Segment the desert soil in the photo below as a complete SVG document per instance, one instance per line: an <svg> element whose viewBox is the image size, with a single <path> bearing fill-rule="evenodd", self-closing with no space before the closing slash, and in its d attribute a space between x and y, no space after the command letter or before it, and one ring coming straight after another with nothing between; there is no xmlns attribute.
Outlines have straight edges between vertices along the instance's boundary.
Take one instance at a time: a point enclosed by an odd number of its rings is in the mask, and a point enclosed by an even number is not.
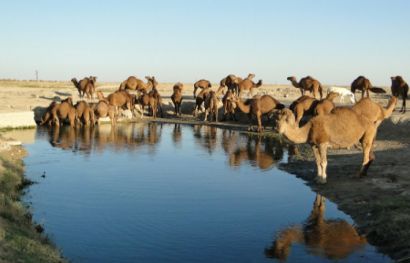
<svg viewBox="0 0 410 263"><path fill-rule="evenodd" d="M376 159L372 165L366 178L359 179L355 177L360 167L362 159L360 149L331 150L329 154L328 181L326 185L320 186L313 183L312 179L315 174L315 165L312 154L308 146L304 145L298 146L299 154L290 157L288 163L283 164L279 167L303 179L314 190L320 193L337 204L341 210L352 216L362 232L366 233L370 243L377 246L379 250L400 262L410 262L410 172L410 151L409 147L410 113L402 114L396 111L390 119L383 122L379 129L376 144ZM0 81L0 112L12 112L33 110L40 111L54 100L58 101L68 96L73 97L74 101L79 100L77 91L70 82ZM192 84L184 84L183 115L181 119L175 119L172 115L172 104L170 98L172 91L172 83L160 83L158 89L163 98L163 104L169 118L186 122L199 121L191 116L193 105ZM284 84L285 85L264 85L258 89L257 94L269 94L287 105L300 96L300 90ZM106 96L118 88L119 83L98 83L97 90L102 90ZM384 105L387 104L388 94L371 94L372 99ZM346 104L337 101L337 105L349 105L346 99ZM213 83L213 88L217 89L218 85ZM356 93L357 98L361 97Z"/></svg>

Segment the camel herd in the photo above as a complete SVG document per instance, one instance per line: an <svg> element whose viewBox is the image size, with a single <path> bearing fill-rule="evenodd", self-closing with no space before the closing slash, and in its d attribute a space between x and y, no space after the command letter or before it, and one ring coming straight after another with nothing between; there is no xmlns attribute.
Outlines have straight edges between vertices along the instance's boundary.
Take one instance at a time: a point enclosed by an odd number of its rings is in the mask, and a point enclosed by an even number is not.
<svg viewBox="0 0 410 263"><path fill-rule="evenodd" d="M309 75L297 81L296 77L292 76L287 78L295 88L301 89L301 96L290 104L289 108L270 95L259 95L243 100L243 94L253 94L253 91L262 85L262 80L254 81L255 74L249 74L245 79L231 74L221 80L218 89L214 90L210 81L202 79L193 84L194 106L192 110L193 116L197 117L200 110L204 113L204 121L208 120L218 122L218 104L221 99L223 106L223 120L237 120L235 112L240 111L247 115L252 129L252 119L256 117L258 133L263 131L263 116L268 117L268 123L275 123L275 129L289 140L295 143L309 143L317 160L317 183L326 183L327 151L328 147L350 147L360 142L363 149L363 162L359 175L363 177L374 159L373 146L378 128L382 121L391 115L396 105L398 97L402 97L403 103L400 111L404 113L406 109L406 102L408 91L408 85L401 76L391 77L391 86L392 96L385 108L370 99L369 92L380 93L385 93L384 89L372 86L371 82L363 76L359 76L352 82L350 90L339 87L330 87L325 98L323 98L323 85L318 81ZM67 121L71 126L82 125L95 125L101 117L109 117L113 126L118 116L123 109L128 109L133 114L139 104L142 119L146 106L155 119L158 115L163 118L162 98L157 88L158 83L154 76L146 76L146 82L132 76L120 83L118 90L105 97L101 91L97 92L98 102L89 103L84 100L79 101L74 105L70 97L58 103L53 101L42 116L41 125L54 125L58 126ZM72 82L77 89L80 97L94 98L96 88L96 77L91 76L79 80L73 77ZM184 85L180 83L175 83L171 97L174 108L175 116L182 116L183 93ZM339 96L349 96L351 102L355 104L351 107L336 107L334 99ZM357 103L354 95L357 90L361 91L362 97Z"/></svg>

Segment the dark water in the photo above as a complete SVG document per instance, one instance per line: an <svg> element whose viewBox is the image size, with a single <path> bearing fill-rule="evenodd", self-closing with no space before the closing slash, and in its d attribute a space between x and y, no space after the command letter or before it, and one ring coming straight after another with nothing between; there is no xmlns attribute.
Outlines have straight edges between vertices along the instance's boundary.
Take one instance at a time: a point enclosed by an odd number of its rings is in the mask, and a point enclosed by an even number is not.
<svg viewBox="0 0 410 263"><path fill-rule="evenodd" d="M128 124L112 129L109 125L91 129L36 130L35 143L26 145L30 155L25 159L27 177L40 183L30 187L24 201L30 203L35 220L44 225L46 232L71 262L273 262L277 261L300 262L389 262L388 258L380 254L358 234L350 217L338 210L334 204L317 195L295 177L277 169L277 164L288 159L287 150L276 140L245 136L235 131L223 130L209 127L150 124Z"/></svg>

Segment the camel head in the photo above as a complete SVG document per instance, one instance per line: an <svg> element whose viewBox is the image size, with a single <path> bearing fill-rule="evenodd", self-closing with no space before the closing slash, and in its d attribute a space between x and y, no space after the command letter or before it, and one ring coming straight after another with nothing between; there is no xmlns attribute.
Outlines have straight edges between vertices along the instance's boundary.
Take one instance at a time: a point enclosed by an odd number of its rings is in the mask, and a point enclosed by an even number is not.
<svg viewBox="0 0 410 263"><path fill-rule="evenodd" d="M158 83L153 75L152 77L147 76L145 77L147 80L148 84L150 84L152 88L156 88L158 84Z"/></svg>
<svg viewBox="0 0 410 263"><path fill-rule="evenodd" d="M252 80L255 76L255 74L251 73L249 73L247 77L247 79Z"/></svg>
<svg viewBox="0 0 410 263"><path fill-rule="evenodd" d="M277 122L276 129L279 134L281 134L285 133L288 127L294 127L296 123L295 118L295 117L292 111L288 109L283 109L279 115Z"/></svg>
<svg viewBox="0 0 410 263"><path fill-rule="evenodd" d="M326 99L327 100L333 101L335 98L339 96L339 94L334 92L331 92L327 94Z"/></svg>
<svg viewBox="0 0 410 263"><path fill-rule="evenodd" d="M254 87L258 87L262 86L262 80L260 79L255 85L254 83Z"/></svg>
<svg viewBox="0 0 410 263"><path fill-rule="evenodd" d="M291 81L296 81L296 77L294 76L290 76L286 78L288 79L286 80Z"/></svg>
<svg viewBox="0 0 410 263"><path fill-rule="evenodd" d="M271 247L265 249L265 255L269 258L276 258L282 261L286 261L291 251L291 247L293 243L303 243L303 232L300 226L296 225L288 228L279 233L278 237L273 243Z"/></svg>
<svg viewBox="0 0 410 263"><path fill-rule="evenodd" d="M67 98L61 101L61 103L65 102L73 106L73 102L71 97L67 97Z"/></svg>
<svg viewBox="0 0 410 263"><path fill-rule="evenodd" d="M78 82L76 78L72 78L71 81L76 87L78 83Z"/></svg>

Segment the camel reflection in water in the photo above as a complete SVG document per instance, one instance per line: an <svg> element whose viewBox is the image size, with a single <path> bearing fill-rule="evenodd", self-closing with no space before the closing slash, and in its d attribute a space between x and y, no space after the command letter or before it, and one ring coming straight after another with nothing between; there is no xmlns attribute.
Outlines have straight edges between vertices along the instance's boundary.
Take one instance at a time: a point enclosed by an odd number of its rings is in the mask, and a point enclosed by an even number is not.
<svg viewBox="0 0 410 263"><path fill-rule="evenodd" d="M76 152L81 152L87 155L91 153L92 151L101 152L107 147L115 151L134 150L145 144L151 151L155 151L155 145L160 141L162 126L162 124L152 123L147 124L135 123L136 124L119 125L111 127L110 125L102 125L95 127L82 127L74 128L65 126L61 127L39 128L40 133L46 128L50 144L54 147L57 147L66 150L70 150Z"/></svg>
<svg viewBox="0 0 410 263"><path fill-rule="evenodd" d="M291 251L291 246L296 243L304 245L307 251L312 254L324 257L329 259L336 260L344 259L354 252L364 247L368 240L363 236L359 235L355 227L344 220L336 219L330 219L326 220L324 215L325 211L325 198L317 193L313 206L312 212L303 225L298 225L289 227L279 232L271 247L265 250L266 257L271 258L276 258L285 262Z"/></svg>
<svg viewBox="0 0 410 263"><path fill-rule="evenodd" d="M48 139L51 145L55 147L76 152L80 152L87 155L93 152L102 152L108 147L114 151L131 151L136 150L143 146L149 149L150 153L154 153L161 138L162 130L163 125L158 123L134 123L132 124L118 124L117 126L103 125L92 127L78 127L76 128L64 126L61 127L39 128L40 134L45 128L48 135ZM192 129L194 141L211 156L216 150L222 150L226 153L228 166L235 168L244 165L250 165L265 170L274 167L283 157L283 148L280 142L274 139L257 136L249 136L233 130L219 129L215 127L203 125L192 125ZM185 129L181 128L181 124L174 124L169 133L174 144L182 145L183 142L182 137L183 132L189 132L189 126Z"/></svg>

